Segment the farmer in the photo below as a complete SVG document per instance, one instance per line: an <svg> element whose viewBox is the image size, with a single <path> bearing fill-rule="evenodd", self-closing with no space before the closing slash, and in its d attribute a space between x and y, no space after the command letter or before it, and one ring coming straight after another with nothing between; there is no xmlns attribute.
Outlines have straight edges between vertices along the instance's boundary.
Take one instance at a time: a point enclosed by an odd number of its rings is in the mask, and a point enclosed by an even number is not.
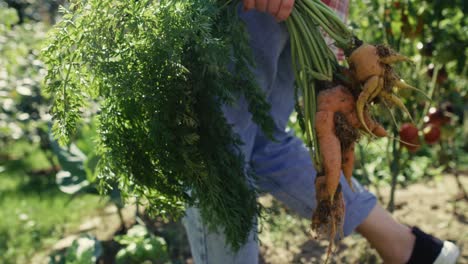
<svg viewBox="0 0 468 264"><path fill-rule="evenodd" d="M243 0L244 7L240 14L247 26L257 67L253 69L257 81L266 94L272 107L271 111L276 127L274 135L277 141L272 143L252 120L246 102L241 98L235 106L225 106L224 112L228 122L232 124L234 130L243 140L242 150L247 164L251 164L257 175L256 187L263 192L268 192L301 216L309 219L316 205L314 188L315 172L308 151L301 140L288 133L285 129L294 105L294 75L292 70L289 38L285 24L280 22L286 19L291 13L295 0ZM346 206L344 229L344 235L348 235L355 230L367 239L378 252L385 263L455 263L459 250L453 243L440 240L424 233L416 227L410 228L395 221L389 213L376 203L376 197L363 188L354 180L354 192L350 188L342 175L341 183ZM209 232L201 220L198 208L189 208L183 221L188 235L195 264L225 264L236 263L243 264L258 263L259 249L256 238L256 230L252 230L248 242L237 252L231 251L222 232L215 233ZM339 1L327 0L326 3L344 18L348 7L347 0Z"/></svg>

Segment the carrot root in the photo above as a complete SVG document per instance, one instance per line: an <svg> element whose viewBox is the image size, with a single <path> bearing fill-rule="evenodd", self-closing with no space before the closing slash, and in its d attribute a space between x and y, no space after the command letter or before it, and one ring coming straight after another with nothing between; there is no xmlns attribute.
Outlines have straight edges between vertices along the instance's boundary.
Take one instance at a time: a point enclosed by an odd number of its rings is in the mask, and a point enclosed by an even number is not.
<svg viewBox="0 0 468 264"><path fill-rule="evenodd" d="M391 104L395 105L403 111L412 119L410 112L408 110L400 99L396 96L390 93L386 92L382 92L380 95L382 99L386 101Z"/></svg>
<svg viewBox="0 0 468 264"><path fill-rule="evenodd" d="M374 94L379 94L376 90L382 89L382 88L379 76L372 76L365 84L363 90L360 94L356 104L356 109L358 118L360 122L364 128L368 133L372 134L372 132L367 126L365 122L364 115L364 109L367 103L373 99Z"/></svg>
<svg viewBox="0 0 468 264"><path fill-rule="evenodd" d="M399 62L413 62L412 60L407 57L400 54L393 54L386 57L382 57L378 60L382 63L387 64L393 64Z"/></svg>
<svg viewBox="0 0 468 264"><path fill-rule="evenodd" d="M353 189L352 181L351 181L354 165L355 157L354 153L355 145L354 143L344 152L343 157L343 162L344 160L342 167L343 173L350 187Z"/></svg>
<svg viewBox="0 0 468 264"><path fill-rule="evenodd" d="M386 131L379 123L372 119L367 111L365 111L364 116L365 123L373 135L377 136L378 137L385 137L387 136L387 132Z"/></svg>
<svg viewBox="0 0 468 264"><path fill-rule="evenodd" d="M408 84L404 82L397 79L395 79L393 84L398 88L405 89L409 89L417 91L424 95L424 96L430 100L432 99L423 91L422 90Z"/></svg>
<svg viewBox="0 0 468 264"><path fill-rule="evenodd" d="M329 197L333 198L337 187L339 183L340 174L341 154L341 148L339 140L334 132L335 127L334 118L334 112L322 111L316 113L316 122L315 126L319 145L323 147L320 148L320 155L322 156L323 168L325 175L327 185L327 189Z"/></svg>
<svg viewBox="0 0 468 264"><path fill-rule="evenodd" d="M359 82L364 82L373 76L383 76L384 70L379 60L380 58L376 46L368 44L364 44L352 52L348 59L349 64L352 71L354 75Z"/></svg>

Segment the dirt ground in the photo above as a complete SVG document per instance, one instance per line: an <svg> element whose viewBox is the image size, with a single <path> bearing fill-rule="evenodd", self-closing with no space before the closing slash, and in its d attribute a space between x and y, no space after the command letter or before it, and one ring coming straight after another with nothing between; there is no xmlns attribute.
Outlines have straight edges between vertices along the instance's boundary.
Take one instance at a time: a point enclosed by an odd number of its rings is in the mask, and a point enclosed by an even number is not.
<svg viewBox="0 0 468 264"><path fill-rule="evenodd" d="M456 199L459 191L453 175L446 175L439 179L428 182L415 184L404 189L400 188L396 194L396 210L393 215L401 222L410 226L416 225L425 231L439 237L453 241L461 248L461 256L458 263L463 264L468 264L468 200ZM324 240L314 240L309 234L309 220L300 218L292 214L283 206L269 195L260 197L260 202L265 206L266 210L264 217L260 219L259 236L261 264L312 263L324 263L328 242ZM47 263L46 256L53 250L60 250L69 246L75 237L81 233L89 232L105 243L107 253L105 258L99 263L113 263L113 256L120 247L111 238L117 233L122 232L122 226L115 207L109 206L93 218L85 220L77 232L65 238L50 249L37 255L32 263ZM123 213L126 227L130 226L137 222L144 223L154 233L165 238L173 264L193 263L184 229L180 222L163 223L162 221L143 217L135 221L135 207L130 206L124 209ZM353 234L340 242L338 247L330 259L328 263L382 263L375 250L371 248L359 234ZM385 195L389 193L388 188L381 188L382 198L382 204L386 204L388 199ZM466 189L468 187L468 174L464 174L460 177Z"/></svg>
<svg viewBox="0 0 468 264"><path fill-rule="evenodd" d="M461 254L458 264L468 264L468 204L466 200L456 199L459 192L455 179L453 175L446 175L441 178L430 182L415 184L403 189L398 189L396 195L396 210L393 215L402 223L411 226L416 225L426 232L430 233L442 238L455 242L461 248ZM319 263L325 259L327 242L314 240L308 235L308 228L309 222L291 216L285 220L277 220L284 217L283 212L275 213L274 219L267 218L264 231L260 234L261 246L261 254L263 263L273 264L296 263ZM382 263L375 250L371 248L361 236L356 233L342 240L336 252L331 259L330 263ZM262 197L262 203L271 208L276 203L270 196ZM461 176L464 186L468 189L468 175ZM380 190L382 194L390 193L388 189L384 188ZM386 204L388 197L383 197L382 204ZM276 234L281 231L284 234ZM283 227L278 229L277 225Z"/></svg>

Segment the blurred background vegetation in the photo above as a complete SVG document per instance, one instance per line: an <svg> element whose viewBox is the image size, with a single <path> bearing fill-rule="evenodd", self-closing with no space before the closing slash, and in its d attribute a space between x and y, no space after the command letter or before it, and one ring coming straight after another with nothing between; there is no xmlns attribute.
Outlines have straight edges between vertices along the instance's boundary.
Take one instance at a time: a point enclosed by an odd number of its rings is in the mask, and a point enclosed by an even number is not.
<svg viewBox="0 0 468 264"><path fill-rule="evenodd" d="M191 257L181 224L162 219L152 219L146 216L142 207L121 205L118 192L99 197L94 181L93 168L95 161L93 154L93 139L94 129L92 113L88 113L73 144L66 148L59 147L49 135L51 117L48 113L50 99L42 93L45 70L40 58L40 51L47 32L60 17L59 6L68 4L61 0L0 0L0 263L127 263L184 263ZM412 114L411 118L397 111L392 113L384 109L374 109L382 122L392 131L393 137L370 143L364 142L358 146L355 176L360 182L375 190L379 198L386 197L385 203L392 212L396 208L395 198L400 190L416 183L452 178L457 182L456 199L466 202L467 196L463 187L468 169L468 118L467 87L468 65L466 61L468 54L468 2L461 0L430 0L413 1L352 0L349 21L357 36L371 43L385 43L411 58L415 63L401 65L398 71L406 81L423 90L427 96L413 91L403 91L406 105ZM287 239L282 233L293 233L308 226L305 222L289 215L281 205L266 198L269 216L262 220L269 233L260 237L274 241ZM298 129L294 114L289 125L291 129ZM270 252L263 247L263 259L268 262ZM417 147L400 143L399 138L418 145ZM411 130L405 123L413 123Z"/></svg>

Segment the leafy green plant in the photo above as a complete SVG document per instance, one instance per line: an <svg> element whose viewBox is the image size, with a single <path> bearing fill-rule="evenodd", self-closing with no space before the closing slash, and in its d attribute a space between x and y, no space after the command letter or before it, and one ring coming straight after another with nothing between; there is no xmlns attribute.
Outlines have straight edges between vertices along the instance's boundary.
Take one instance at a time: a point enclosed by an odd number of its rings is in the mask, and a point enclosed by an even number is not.
<svg viewBox="0 0 468 264"><path fill-rule="evenodd" d="M74 142L65 147L59 145L57 141L50 134L50 144L53 152L57 158L61 168L56 174L56 182L59 188L62 192L70 194L74 197L80 194L91 193L97 193L98 189L98 184L96 181L96 167L100 159L94 152L89 152L87 156ZM124 205L119 188L115 183L110 183L112 188L107 194L110 202L112 202L117 208L121 223L124 224L122 212ZM78 142L81 146L89 150L93 147L88 146L93 140L79 140Z"/></svg>
<svg viewBox="0 0 468 264"><path fill-rule="evenodd" d="M0 0L0 120L0 159L17 159L28 156L30 153L22 153L23 156L11 157L7 150L18 141L27 140L30 144L39 145L47 155L50 166L54 165L52 152L48 151L47 132L47 123L50 119L48 112L48 100L41 95L41 84L45 73L42 62L38 58L38 51L47 27L40 23L15 25L19 18L14 9L8 8Z"/></svg>
<svg viewBox="0 0 468 264"><path fill-rule="evenodd" d="M253 118L269 135L273 126L264 94L254 82L249 66L252 62L245 29L237 16L237 4L224 1L102 1L74 1L52 33L42 55L48 68L46 92L55 100L52 109L55 121L52 131L61 144L66 144L75 132L83 109L91 102L99 102L97 154L102 157L97 167L101 179L117 182L125 195L135 195L147 199L153 212L176 217L182 215L186 204L199 206L204 220L213 228L223 228L232 246L237 247L245 241L259 211L255 191L248 184L247 177L254 177L245 171L245 162L239 148L242 143L222 114L222 104L233 104L240 95L248 102Z"/></svg>
<svg viewBox="0 0 468 264"><path fill-rule="evenodd" d="M53 24L55 20L58 6L64 3L64 0L0 0L0 7L7 6L17 14L14 15L18 18L11 23L17 25L28 24L31 22L35 22L42 21L49 22Z"/></svg>
<svg viewBox="0 0 468 264"><path fill-rule="evenodd" d="M135 263L147 263L160 264L169 263L169 257L165 240L163 238L152 235L143 225L135 225L124 235L116 236L114 239L124 247L117 252L116 259L116 264Z"/></svg>
<svg viewBox="0 0 468 264"><path fill-rule="evenodd" d="M53 246L57 241L71 232L77 230L83 219L90 217L99 209L106 205L95 195L81 195L79 199L70 200L70 196L60 191L55 183L53 174L37 177L31 177L25 173L32 168L43 168L47 161L42 151L22 141L24 148L35 148L35 150L28 150L31 154L28 158L20 161L11 161L1 164L5 170L0 173L0 217L3 221L0 221L0 262L7 264L19 264L34 263L33 256L37 256Z"/></svg>
<svg viewBox="0 0 468 264"><path fill-rule="evenodd" d="M18 23L19 19L19 18L16 12L13 8L6 8L6 6L4 4L0 3L2 8L0 12L1 12L2 16L0 18L0 24L2 24L2 26L0 30L3 32L4 31L8 28L17 23Z"/></svg>
<svg viewBox="0 0 468 264"><path fill-rule="evenodd" d="M98 259L102 256L103 252L103 248L101 242L93 236L87 234L79 237L74 240L71 245L66 251L64 255L65 257L60 259L58 262L55 260L55 256L51 256L49 264L89 264L96 263Z"/></svg>

